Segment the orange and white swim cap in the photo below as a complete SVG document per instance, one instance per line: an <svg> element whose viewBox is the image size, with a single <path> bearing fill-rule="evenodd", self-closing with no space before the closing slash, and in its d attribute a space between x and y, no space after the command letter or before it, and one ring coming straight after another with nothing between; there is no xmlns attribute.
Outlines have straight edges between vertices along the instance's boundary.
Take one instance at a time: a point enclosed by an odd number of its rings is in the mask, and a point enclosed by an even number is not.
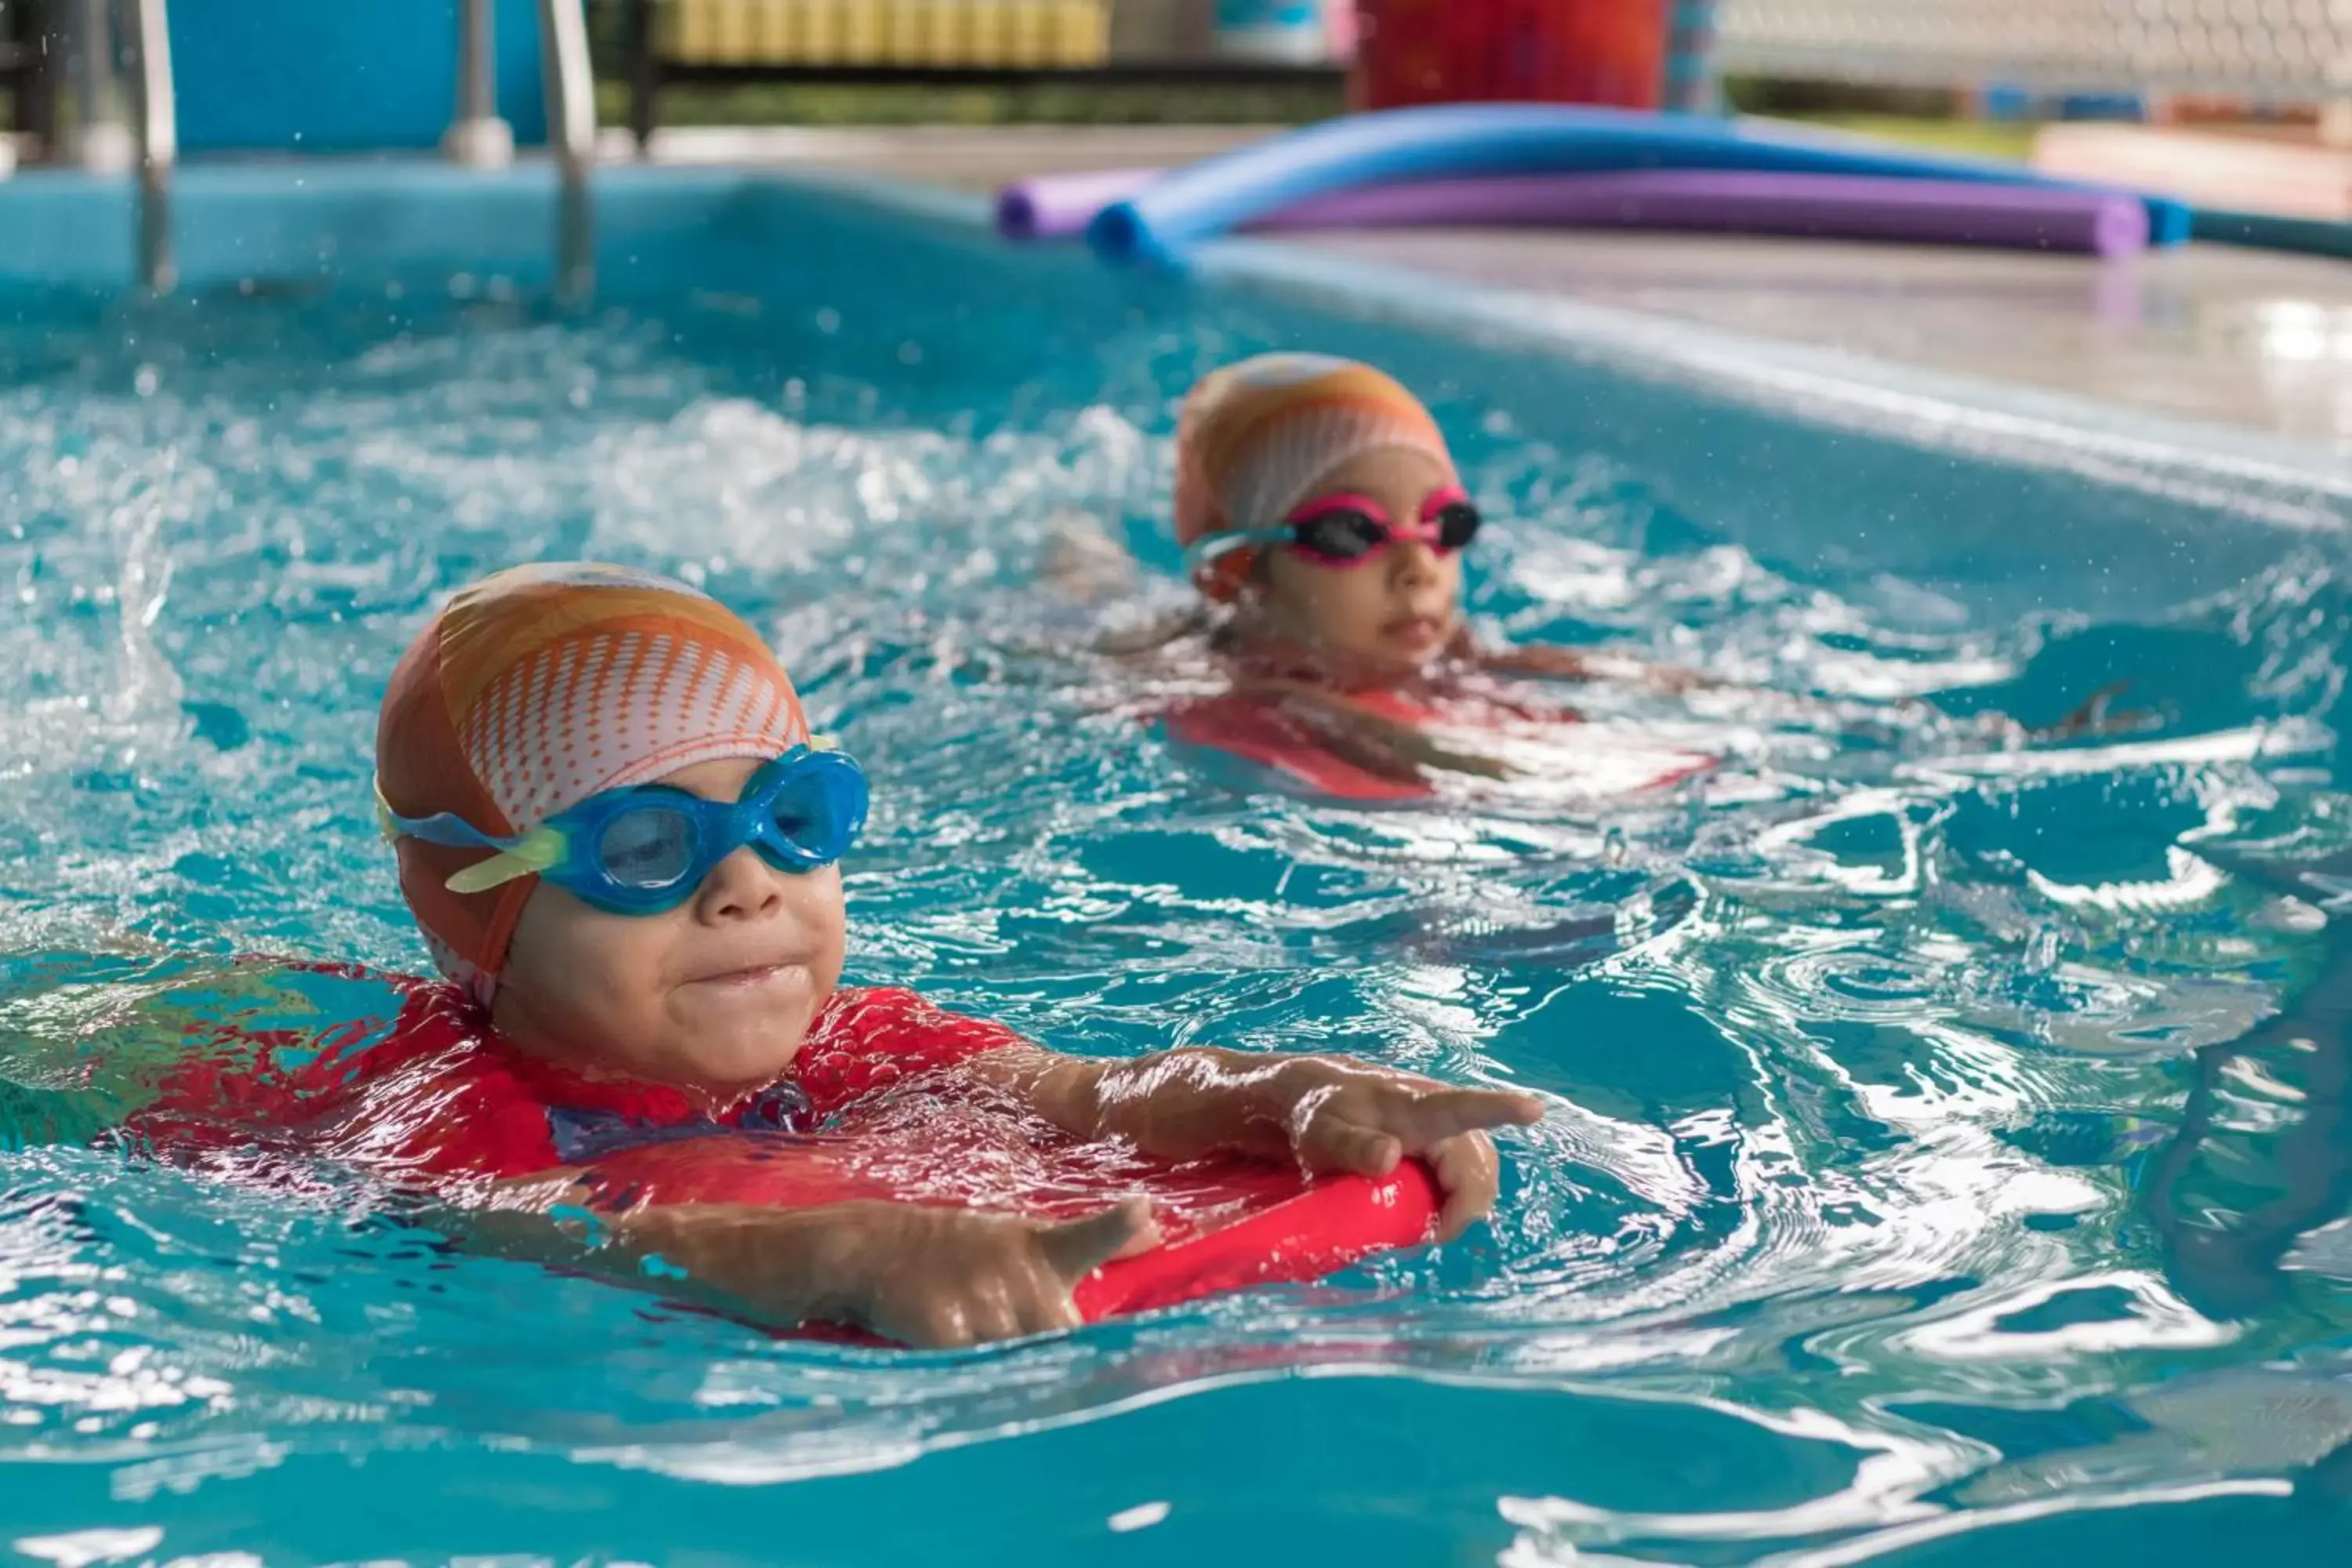
<svg viewBox="0 0 2352 1568"><path fill-rule="evenodd" d="M578 563L523 566L497 574L459 592L415 639L394 670L379 715L377 783L386 804L404 817L452 813L490 836L519 836L589 796L717 760L772 758L810 740L803 708L786 673L760 636L722 605L685 584L653 574ZM446 879L488 853L399 839L401 889L442 969L487 1005L535 876L472 895L450 891Z"/></svg>
<svg viewBox="0 0 2352 1568"><path fill-rule="evenodd" d="M1425 453L1453 473L1454 464L1443 436L1426 407L1392 377L1369 365L1331 356L1286 353L1261 355L1213 372L1193 387L1183 406L1178 434L1174 509L1178 544L1187 548L1205 537L1230 530L1272 528L1314 494L1317 485L1336 468L1368 451L1401 448ZM1230 599L1246 578L1254 552L1240 549L1204 564L1195 583L1213 598Z"/></svg>

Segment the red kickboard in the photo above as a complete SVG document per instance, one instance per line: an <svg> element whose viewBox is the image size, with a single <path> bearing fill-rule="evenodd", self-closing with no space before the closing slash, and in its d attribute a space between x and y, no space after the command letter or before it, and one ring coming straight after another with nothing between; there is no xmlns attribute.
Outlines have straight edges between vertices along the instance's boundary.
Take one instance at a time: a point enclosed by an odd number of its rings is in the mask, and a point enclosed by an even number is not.
<svg viewBox="0 0 2352 1568"><path fill-rule="evenodd" d="M1156 1309L1264 1284L1311 1282L1384 1251L1420 1246L1431 1237L1443 1202L1433 1177L1421 1163L1408 1160L1385 1177L1305 1176L1297 1169L1236 1156L1171 1163L1089 1146L976 1148L952 1126L935 1140L852 1133L796 1136L709 1136L656 1144L597 1159L599 1206L656 1203L713 1202L806 1207L859 1200L889 1201L1066 1219L1138 1196L1150 1200L1165 1240L1151 1251L1107 1264L1076 1286L1074 1301L1087 1321Z"/></svg>

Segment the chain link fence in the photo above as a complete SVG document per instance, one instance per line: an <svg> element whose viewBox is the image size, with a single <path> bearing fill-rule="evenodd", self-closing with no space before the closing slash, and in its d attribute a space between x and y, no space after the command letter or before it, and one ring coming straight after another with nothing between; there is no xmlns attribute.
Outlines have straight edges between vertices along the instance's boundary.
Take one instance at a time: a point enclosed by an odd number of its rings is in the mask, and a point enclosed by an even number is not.
<svg viewBox="0 0 2352 1568"><path fill-rule="evenodd" d="M1721 0L1717 14L1718 67L1731 73L1923 88L2011 85L2048 93L2135 93L2151 91L2234 97L2279 104L2307 103L2352 97L2352 0Z"/></svg>

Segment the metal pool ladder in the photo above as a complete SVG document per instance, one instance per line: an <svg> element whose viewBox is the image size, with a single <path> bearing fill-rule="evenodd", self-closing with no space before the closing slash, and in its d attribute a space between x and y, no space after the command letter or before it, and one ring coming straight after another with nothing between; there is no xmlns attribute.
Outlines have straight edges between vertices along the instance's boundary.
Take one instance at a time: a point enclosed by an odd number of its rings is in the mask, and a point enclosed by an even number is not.
<svg viewBox="0 0 2352 1568"><path fill-rule="evenodd" d="M559 177L556 282L559 297L570 303L585 302L594 289L594 245L590 176L596 156L594 89L583 0L539 0L550 142ZM170 211L171 183L177 154L175 100L165 0L123 0L138 121L140 265L142 280L155 292L168 292L177 282ZM502 164L511 157L511 135L493 153L483 155L480 130L497 125L490 48L492 0L462 0L458 113L447 144L454 157L477 165ZM105 0L96 0L93 9L102 17Z"/></svg>
<svg viewBox="0 0 2352 1568"><path fill-rule="evenodd" d="M175 286L177 271L170 217L171 177L177 160L176 105L164 0L127 0L127 19L138 120L139 241L141 279L155 293L168 292ZM95 50L96 38L86 41L85 47Z"/></svg>
<svg viewBox="0 0 2352 1568"><path fill-rule="evenodd" d="M596 124L593 79L583 0L541 0L540 16L550 141L559 174L557 293L565 303L583 304L592 296L594 285L594 242L590 176L596 156ZM488 10L488 0L467 0L468 9Z"/></svg>

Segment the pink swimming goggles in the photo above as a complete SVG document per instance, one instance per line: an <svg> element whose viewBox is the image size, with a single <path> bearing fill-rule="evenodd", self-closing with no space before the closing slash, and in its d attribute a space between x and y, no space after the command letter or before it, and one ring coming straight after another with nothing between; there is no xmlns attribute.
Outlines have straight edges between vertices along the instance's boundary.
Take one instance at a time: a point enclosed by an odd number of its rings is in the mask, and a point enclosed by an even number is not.
<svg viewBox="0 0 2352 1568"><path fill-rule="evenodd" d="M1447 486L1433 492L1423 503L1415 526L1398 525L1377 500L1361 495L1340 493L1318 497L1301 505L1276 528L1222 531L1203 537L1187 550L1187 568L1196 572L1235 549L1284 545L1322 566L1350 568L1372 560L1395 542L1423 542L1442 555L1465 548L1480 531L1483 517L1460 487Z"/></svg>

